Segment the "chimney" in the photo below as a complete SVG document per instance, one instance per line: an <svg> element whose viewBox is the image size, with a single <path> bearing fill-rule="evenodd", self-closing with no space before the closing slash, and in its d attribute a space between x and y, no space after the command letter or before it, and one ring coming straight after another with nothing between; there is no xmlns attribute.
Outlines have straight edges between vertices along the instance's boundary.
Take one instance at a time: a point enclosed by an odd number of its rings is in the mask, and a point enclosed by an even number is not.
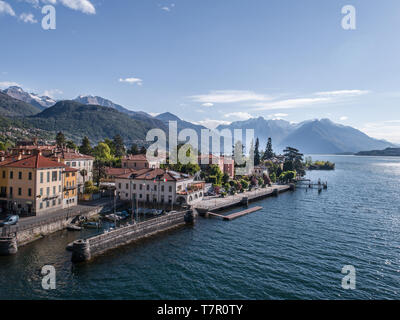
<svg viewBox="0 0 400 320"><path fill-rule="evenodd" d="M22 158L22 154L23 153L19 152L17 160L21 160Z"/></svg>
<svg viewBox="0 0 400 320"><path fill-rule="evenodd" d="M5 162L5 157L3 156L2 155L0 159L2 163L4 160Z"/></svg>
<svg viewBox="0 0 400 320"><path fill-rule="evenodd" d="M57 158L57 162L60 163L61 162L61 158L58 156Z"/></svg>

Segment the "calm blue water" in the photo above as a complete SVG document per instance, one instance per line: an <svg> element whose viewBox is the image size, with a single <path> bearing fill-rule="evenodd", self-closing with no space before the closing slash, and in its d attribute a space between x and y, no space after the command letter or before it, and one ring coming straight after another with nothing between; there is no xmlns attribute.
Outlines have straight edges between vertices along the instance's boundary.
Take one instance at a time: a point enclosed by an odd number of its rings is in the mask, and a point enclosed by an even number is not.
<svg viewBox="0 0 400 320"><path fill-rule="evenodd" d="M67 299L305 299L400 299L400 158L357 157L349 156L313 156L314 160L329 160L336 163L336 172L313 172L307 175L313 179L329 180L329 189L320 194L315 190L302 189L258 202L265 209L230 222L225 222L215 219L199 219L194 227L181 229L112 251L88 264L73 266L70 262L70 253L65 250L65 246L79 235L72 233L60 232L22 248L16 256L0 257L0 299L48 298ZM57 290L46 291L41 288L40 269L47 264L55 265L57 273ZM341 288L342 266L351 264L356 268L356 291L346 291Z"/></svg>

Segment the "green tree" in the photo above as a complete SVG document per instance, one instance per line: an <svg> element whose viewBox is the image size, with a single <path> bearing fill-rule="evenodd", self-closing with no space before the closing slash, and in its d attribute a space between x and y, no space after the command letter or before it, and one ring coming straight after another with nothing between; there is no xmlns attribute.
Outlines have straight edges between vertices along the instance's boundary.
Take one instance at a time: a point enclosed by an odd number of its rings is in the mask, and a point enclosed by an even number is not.
<svg viewBox="0 0 400 320"><path fill-rule="evenodd" d="M287 147L284 151L284 155L285 159L283 171L296 171L299 176L304 176L305 174L305 167L303 161L303 154L299 152L299 150L295 148L289 147Z"/></svg>
<svg viewBox="0 0 400 320"><path fill-rule="evenodd" d="M270 136L267 143L265 152L264 152L262 160L267 160L272 159L275 155L272 148L272 140Z"/></svg>
<svg viewBox="0 0 400 320"><path fill-rule="evenodd" d="M101 142L94 148L93 153L94 157L95 155L96 160L99 160L103 162L109 162L113 161L113 157L111 153L111 151L109 145L103 142Z"/></svg>
<svg viewBox="0 0 400 320"><path fill-rule="evenodd" d="M110 150L110 154L114 156L116 153L116 147L113 140L106 138L103 142L109 146Z"/></svg>
<svg viewBox="0 0 400 320"><path fill-rule="evenodd" d="M68 140L66 143L66 147L70 149L76 150L77 148L76 144L71 140Z"/></svg>
<svg viewBox="0 0 400 320"><path fill-rule="evenodd" d="M139 150L137 144L132 144L132 145L129 151L127 152L132 155L137 155L139 154Z"/></svg>
<svg viewBox="0 0 400 320"><path fill-rule="evenodd" d="M79 152L86 155L91 155L93 151L89 140L87 136L86 136L82 139L82 143L80 147L79 148Z"/></svg>
<svg viewBox="0 0 400 320"><path fill-rule="evenodd" d="M113 138L113 144L115 148L115 156L118 158L120 158L124 156L126 152L124 142L122 137L118 134Z"/></svg>
<svg viewBox="0 0 400 320"><path fill-rule="evenodd" d="M62 148L65 146L66 140L64 135L61 131L57 133L56 138L56 143L57 147Z"/></svg>
<svg viewBox="0 0 400 320"><path fill-rule="evenodd" d="M226 173L224 173L222 179L222 181L224 184L228 183L230 178L228 174Z"/></svg>
<svg viewBox="0 0 400 320"><path fill-rule="evenodd" d="M255 145L254 156L254 165L257 166L259 165L261 160L259 148L259 138L257 137Z"/></svg>
<svg viewBox="0 0 400 320"><path fill-rule="evenodd" d="M140 150L140 154L146 154L147 152L147 148L146 150L145 146L142 146Z"/></svg>

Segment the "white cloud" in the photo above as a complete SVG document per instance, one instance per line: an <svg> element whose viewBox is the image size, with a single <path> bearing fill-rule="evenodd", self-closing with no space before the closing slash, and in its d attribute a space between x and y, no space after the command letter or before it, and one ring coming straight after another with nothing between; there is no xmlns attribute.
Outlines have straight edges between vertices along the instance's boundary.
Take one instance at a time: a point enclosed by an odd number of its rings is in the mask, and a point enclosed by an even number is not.
<svg viewBox="0 0 400 320"><path fill-rule="evenodd" d="M2 1L0 0L0 14L4 13L5 14L12 15L10 16L15 16L15 13L13 9L10 4L6 3L8 2Z"/></svg>
<svg viewBox="0 0 400 320"><path fill-rule="evenodd" d="M88 0L60 0L61 3L65 6L71 9L78 11L80 11L86 14L96 14L96 10L93 4Z"/></svg>
<svg viewBox="0 0 400 320"><path fill-rule="evenodd" d="M58 89L52 89L48 90L45 90L45 93L44 91L43 96L47 96L54 99L55 97L63 94L63 91L62 91Z"/></svg>
<svg viewBox="0 0 400 320"><path fill-rule="evenodd" d="M161 7L161 10L168 12L170 12L172 9L173 7L174 9L175 5L174 3L170 4L169 6L167 5Z"/></svg>
<svg viewBox="0 0 400 320"><path fill-rule="evenodd" d="M202 106L205 107L211 107L215 105L212 103L203 103Z"/></svg>
<svg viewBox="0 0 400 320"><path fill-rule="evenodd" d="M359 129L364 132L370 136L375 138L388 140L388 141L396 143L400 143L400 120L389 120L385 121L382 121L366 123L363 128Z"/></svg>
<svg viewBox="0 0 400 320"><path fill-rule="evenodd" d="M4 82L0 82L0 88L5 89L12 86L16 86L21 87L21 85L15 82L9 81L2 81Z"/></svg>
<svg viewBox="0 0 400 320"><path fill-rule="evenodd" d="M138 78L130 77L132 78L124 78L126 79L121 78L120 77L119 82L122 82L132 84L136 84L140 86L143 84L143 80Z"/></svg>
<svg viewBox="0 0 400 320"><path fill-rule="evenodd" d="M326 96L333 96L337 97L342 96L358 96L367 94L371 91L365 90L338 90L336 91L331 91L319 92L315 93L315 95Z"/></svg>
<svg viewBox="0 0 400 320"><path fill-rule="evenodd" d="M39 22L35 19L33 14L31 13L22 13L19 17L19 19L26 23L36 23Z"/></svg>
<svg viewBox="0 0 400 320"><path fill-rule="evenodd" d="M279 118L286 117L289 115L285 113L274 113L276 114L269 115L269 117L274 118Z"/></svg>
<svg viewBox="0 0 400 320"><path fill-rule="evenodd" d="M264 101L272 99L269 96L258 94L252 91L238 90L215 90L217 91L212 91L208 94L196 95L189 97L191 99L196 102L205 103L232 103L254 101Z"/></svg>
<svg viewBox="0 0 400 320"><path fill-rule="evenodd" d="M251 118L254 117L250 114L246 112L231 112L233 113L228 113L223 116L226 118L234 118L242 120L246 120Z"/></svg>
<svg viewBox="0 0 400 320"><path fill-rule="evenodd" d="M295 98L293 99L288 99L279 101L267 102L263 102L254 104L255 110L265 110L286 109L292 109L302 107L306 107L308 106L317 104L331 101L331 99L329 98Z"/></svg>
<svg viewBox="0 0 400 320"><path fill-rule="evenodd" d="M79 11L86 14L96 14L96 10L94 5L91 2L91 0L25 0L25 2L30 3L33 7L38 8L40 8L40 2L47 4L55 5L58 3L60 3L66 7L73 10Z"/></svg>
<svg viewBox="0 0 400 320"><path fill-rule="evenodd" d="M339 118L341 119L339 120L343 121L348 120L348 117L347 116L343 116Z"/></svg>
<svg viewBox="0 0 400 320"><path fill-rule="evenodd" d="M202 125L207 128L212 129L214 129L220 125L228 125L232 122L222 120L206 119L205 120L201 120L196 122L192 122L192 123L200 125Z"/></svg>

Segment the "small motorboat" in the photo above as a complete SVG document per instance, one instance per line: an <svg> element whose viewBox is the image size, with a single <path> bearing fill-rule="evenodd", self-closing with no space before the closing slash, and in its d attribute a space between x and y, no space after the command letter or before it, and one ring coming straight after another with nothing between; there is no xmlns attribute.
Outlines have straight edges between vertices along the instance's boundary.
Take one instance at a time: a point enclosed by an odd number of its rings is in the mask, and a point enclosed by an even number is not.
<svg viewBox="0 0 400 320"><path fill-rule="evenodd" d="M82 227L72 224L71 224L67 226L67 230L70 231L78 231L82 230Z"/></svg>
<svg viewBox="0 0 400 320"><path fill-rule="evenodd" d="M120 217L120 220L124 220L128 218L129 218L129 213L127 211L124 211L120 212L116 212L116 215Z"/></svg>
<svg viewBox="0 0 400 320"><path fill-rule="evenodd" d="M121 219L121 217L119 215L115 214L107 214L109 215L105 215L104 217L106 220L114 222L115 221L120 221Z"/></svg>
<svg viewBox="0 0 400 320"><path fill-rule="evenodd" d="M99 229L101 227L101 223L99 222L86 222L81 225L85 228L92 229Z"/></svg>

